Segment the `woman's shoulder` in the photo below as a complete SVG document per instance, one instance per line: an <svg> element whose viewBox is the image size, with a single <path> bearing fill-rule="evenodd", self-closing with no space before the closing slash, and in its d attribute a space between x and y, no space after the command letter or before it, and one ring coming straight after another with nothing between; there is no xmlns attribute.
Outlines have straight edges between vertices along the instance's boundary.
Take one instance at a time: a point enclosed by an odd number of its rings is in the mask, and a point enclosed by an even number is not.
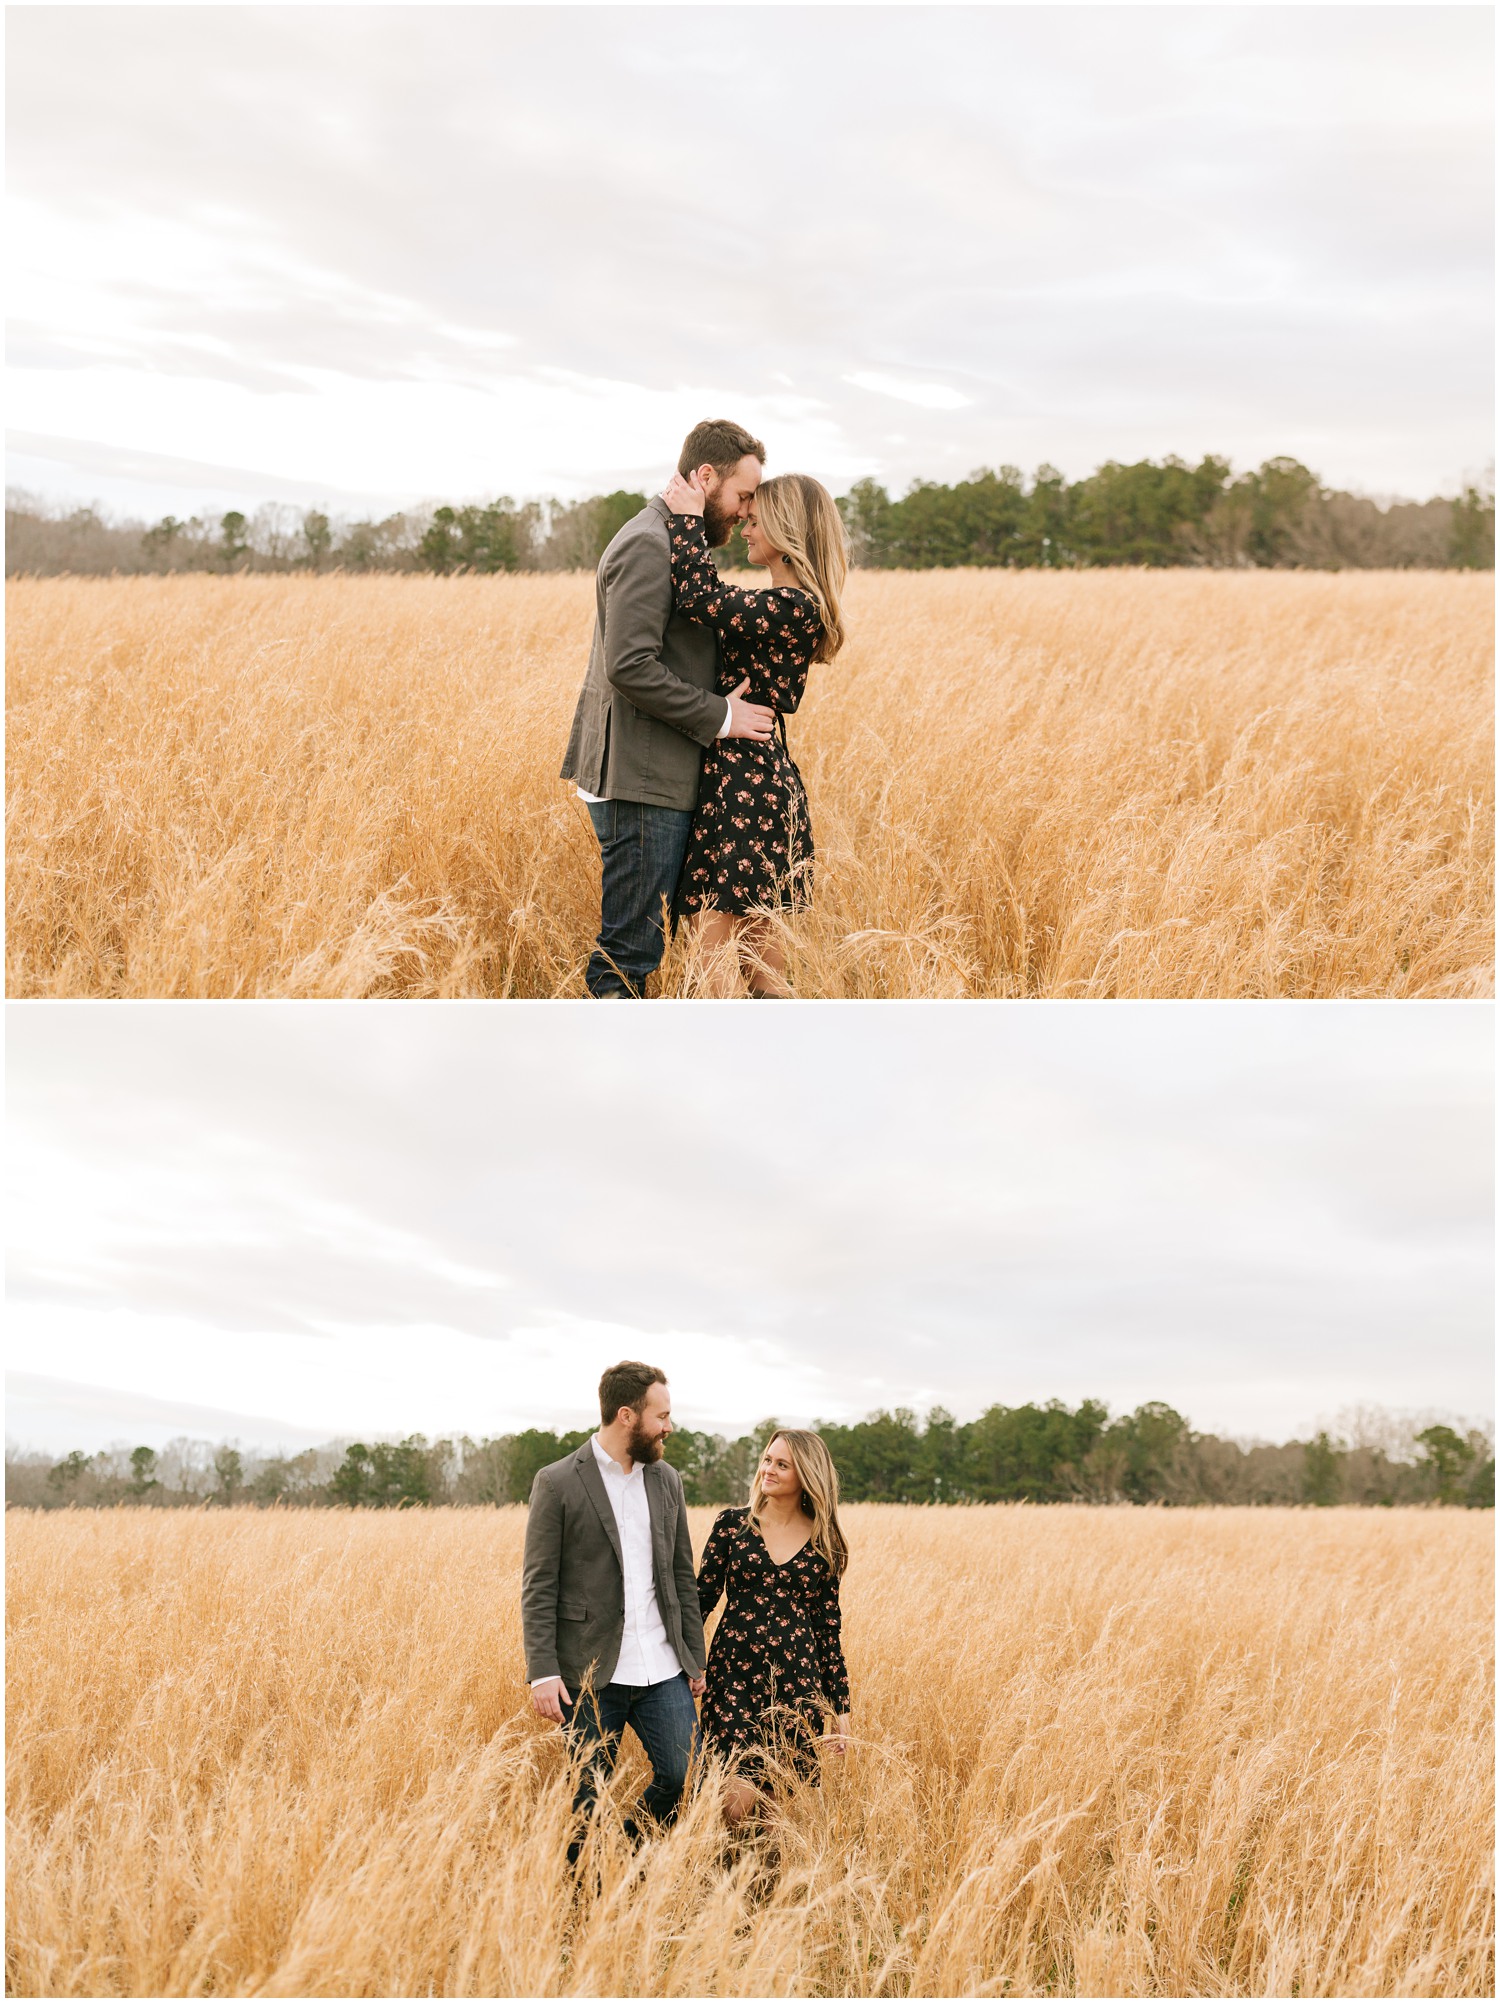
<svg viewBox="0 0 1500 2003"><path fill-rule="evenodd" d="M840 1574L824 1552L819 1549L810 1538L798 1554L806 1566L826 1583L831 1585L836 1593L840 1582Z"/></svg>
<svg viewBox="0 0 1500 2003"><path fill-rule="evenodd" d="M811 612L815 616L820 616L818 602L812 594L798 585L768 584L743 587L744 596L755 601L759 605L782 605Z"/></svg>
<svg viewBox="0 0 1500 2003"><path fill-rule="evenodd" d="M715 1528L722 1526L733 1526L747 1520L750 1513L748 1505L727 1507L721 1510L715 1520Z"/></svg>
<svg viewBox="0 0 1500 2003"><path fill-rule="evenodd" d="M799 587L782 585L769 588L765 595L780 601L780 617L789 624L800 625L807 634L821 633L823 622L822 610L818 601L811 593Z"/></svg>

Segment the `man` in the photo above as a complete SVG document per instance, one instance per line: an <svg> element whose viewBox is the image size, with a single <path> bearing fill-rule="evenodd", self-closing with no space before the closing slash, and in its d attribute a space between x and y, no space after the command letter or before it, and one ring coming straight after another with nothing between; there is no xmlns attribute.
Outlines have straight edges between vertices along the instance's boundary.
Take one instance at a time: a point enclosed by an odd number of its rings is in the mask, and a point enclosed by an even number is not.
<svg viewBox="0 0 1500 2003"><path fill-rule="evenodd" d="M590 1752L575 1799L575 1811L592 1812L600 1778L612 1773L625 1725L633 1727L651 1762L652 1778L638 1806L659 1824L673 1820L685 1785L697 1725L694 1698L704 1690L705 1644L681 1479L661 1455L671 1429L669 1392L662 1370L627 1360L606 1370L600 1382L601 1427L583 1447L538 1472L531 1492L523 1568L522 1619L527 1668L537 1715L561 1724L572 1742ZM575 1863L582 1842L575 1836L568 1859ZM640 1827L631 1819L626 1832L636 1838Z"/></svg>
<svg viewBox="0 0 1500 2003"><path fill-rule="evenodd" d="M596 579L596 623L589 662L562 768L587 805L602 853L601 924L585 982L594 998L638 998L666 948L662 907L671 905L684 857L704 748L719 736L769 740L775 711L743 701L746 680L729 697L715 692L719 644L711 630L678 617L673 608L667 507L659 495L615 535L599 562ZM710 547L722 546L748 510L762 471L766 448L742 427L729 421L705 421L688 433L677 465L685 478L697 474L706 494L705 527Z"/></svg>

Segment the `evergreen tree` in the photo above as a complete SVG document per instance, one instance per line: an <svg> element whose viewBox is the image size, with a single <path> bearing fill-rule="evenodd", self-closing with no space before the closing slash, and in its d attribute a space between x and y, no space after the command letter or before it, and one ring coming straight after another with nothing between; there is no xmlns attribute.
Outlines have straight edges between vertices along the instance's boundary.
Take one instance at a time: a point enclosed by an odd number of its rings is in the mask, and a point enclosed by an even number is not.
<svg viewBox="0 0 1500 2003"><path fill-rule="evenodd" d="M593 1427L560 1435L541 1429L528 1429L516 1435L511 1443L508 1477L508 1499L514 1502L528 1502L536 1474L545 1466L580 1447L592 1435Z"/></svg>
<svg viewBox="0 0 1500 2003"><path fill-rule="evenodd" d="M223 567L230 568L242 562L248 556L247 523L245 515L238 511L229 511L221 518L220 529L219 559Z"/></svg>
<svg viewBox="0 0 1500 2003"><path fill-rule="evenodd" d="M1462 1501L1477 1453L1474 1446L1446 1425L1432 1425L1416 1435L1417 1444L1423 1447L1432 1492L1441 1504L1450 1505Z"/></svg>
<svg viewBox="0 0 1500 2003"><path fill-rule="evenodd" d="M321 570L328 559L332 543L332 531L328 516L320 511L309 511L303 517L301 531L307 562L314 570Z"/></svg>
<svg viewBox="0 0 1500 2003"><path fill-rule="evenodd" d="M1495 505L1493 493L1468 483L1452 505L1450 539L1450 560L1457 569L1493 569L1495 562Z"/></svg>
<svg viewBox="0 0 1500 2003"><path fill-rule="evenodd" d="M1338 1502L1341 1486L1340 1458L1326 1431L1320 1430L1304 1449L1302 1484L1303 1500L1322 1508Z"/></svg>
<svg viewBox="0 0 1500 2003"><path fill-rule="evenodd" d="M72 1450L49 1470L47 1477L48 1486L62 1494L71 1496L77 1489L79 1483L89 1471L90 1458L79 1450Z"/></svg>
<svg viewBox="0 0 1500 2003"><path fill-rule="evenodd" d="M225 1446L214 1455L214 1467L217 1484L215 1493L223 1504L232 1505L244 1484L244 1473L242 1456L238 1450L231 1446Z"/></svg>

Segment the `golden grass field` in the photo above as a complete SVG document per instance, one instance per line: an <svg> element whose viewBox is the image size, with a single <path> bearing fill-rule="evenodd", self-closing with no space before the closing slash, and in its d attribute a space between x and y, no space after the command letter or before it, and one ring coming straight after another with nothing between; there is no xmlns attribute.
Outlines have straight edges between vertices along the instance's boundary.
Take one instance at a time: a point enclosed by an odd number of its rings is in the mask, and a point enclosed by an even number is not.
<svg viewBox="0 0 1500 2003"><path fill-rule="evenodd" d="M1463 574L855 572L847 595L852 644L814 677L790 738L809 787L820 868L818 896L787 942L794 989L804 997L1471 996L1492 990L1491 576ZM9 993L20 996L561 996L578 994L597 919L598 852L583 808L555 777L592 629L589 576L25 579L9 585ZM664 967L663 992L693 993L700 973L680 947Z"/></svg>
<svg viewBox="0 0 1500 2003"><path fill-rule="evenodd" d="M530 1714L516 1606L525 1512L13 1512L8 1516L9 1992L20 1995L1475 1995L1493 1995L1492 1520L1483 1512L858 1507L846 1511L853 1559L843 1592L855 1745L788 1808L778 1871L751 1847L724 1863L712 1784L634 1866L617 1835L598 1830L598 1893L571 1897L564 1861L568 1793L559 1735ZM622 1797L643 1778L636 1753L620 1769ZM692 1512L700 1550L713 1512Z"/></svg>

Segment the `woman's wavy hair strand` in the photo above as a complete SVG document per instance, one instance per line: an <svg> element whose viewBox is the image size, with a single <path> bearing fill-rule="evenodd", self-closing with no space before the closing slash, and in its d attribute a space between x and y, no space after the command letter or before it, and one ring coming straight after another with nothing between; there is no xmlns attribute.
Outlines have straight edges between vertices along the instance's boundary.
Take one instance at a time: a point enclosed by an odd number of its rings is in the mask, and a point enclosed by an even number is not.
<svg viewBox="0 0 1500 2003"><path fill-rule="evenodd" d="M841 600L849 566L849 544L843 521L832 497L818 481L804 474L782 474L760 482L754 497L757 524L771 545L787 559L798 585L816 600L824 629L814 658L819 661L831 661L846 641Z"/></svg>

